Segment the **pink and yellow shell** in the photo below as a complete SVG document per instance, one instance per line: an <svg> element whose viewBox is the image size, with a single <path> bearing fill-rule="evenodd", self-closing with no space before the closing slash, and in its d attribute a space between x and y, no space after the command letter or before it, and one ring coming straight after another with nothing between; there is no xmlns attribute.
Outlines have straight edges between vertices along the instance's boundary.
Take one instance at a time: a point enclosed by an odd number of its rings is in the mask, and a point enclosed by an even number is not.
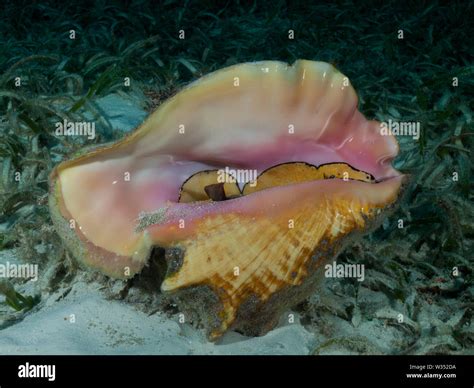
<svg viewBox="0 0 474 388"><path fill-rule="evenodd" d="M154 246L167 249L168 272L161 286L163 292L175 293L183 308L192 310L206 326L211 338L217 338L230 329L238 329L250 334L263 334L274 326L282 312L308 297L317 287L323 264L335 257L351 236L367 232L377 224L396 203L405 177L390 165L399 150L394 136L382 136L378 122L367 120L357 109L357 96L348 79L328 63L300 60L291 65L274 61L241 64L219 70L196 81L158 107L136 131L118 143L100 148L58 165L51 175L50 209L56 229L71 252L84 265L114 278L130 278L143 269Z"/></svg>

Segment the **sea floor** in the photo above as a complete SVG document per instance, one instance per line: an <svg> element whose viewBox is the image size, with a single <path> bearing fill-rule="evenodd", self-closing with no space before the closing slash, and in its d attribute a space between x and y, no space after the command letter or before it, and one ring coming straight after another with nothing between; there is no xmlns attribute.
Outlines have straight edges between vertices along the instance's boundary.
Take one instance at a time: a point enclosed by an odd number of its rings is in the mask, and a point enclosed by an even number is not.
<svg viewBox="0 0 474 388"><path fill-rule="evenodd" d="M261 337L250 338L235 332L229 332L216 343L209 342L203 330L190 323L179 323L179 314L156 310L156 303L142 294L142 290L130 289L126 298L119 299L126 283L120 281L110 282L106 278L79 270L72 280L43 295L42 301L27 313L13 313L3 307L0 311L0 347L2 354L144 354L278 355L381 354L474 354L473 350L464 348L455 340L455 334L465 317L464 309L452 315L452 306L425 303L421 308L416 322L409 319L402 323L398 322L398 311L405 311L403 306L388 307L390 303L383 292L375 292L363 287L359 290L357 306L358 312L348 314L346 307L351 304L350 298L337 295L329 283L325 285L324 290L296 309L283 315L278 327ZM45 285L37 282L28 281L16 287L20 293L33 294ZM17 262L14 250L0 252L0 262ZM57 269L50 269L49 275L54 277Z"/></svg>

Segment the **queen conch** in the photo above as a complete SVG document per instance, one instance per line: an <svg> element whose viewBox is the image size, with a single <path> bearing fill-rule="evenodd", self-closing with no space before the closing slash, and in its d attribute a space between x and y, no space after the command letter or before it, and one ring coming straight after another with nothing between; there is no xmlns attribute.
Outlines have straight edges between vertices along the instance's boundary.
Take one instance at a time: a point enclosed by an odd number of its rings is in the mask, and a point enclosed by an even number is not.
<svg viewBox="0 0 474 388"><path fill-rule="evenodd" d="M315 291L326 263L333 260L350 237L369 231L386 216L385 211L394 207L405 177L390 165L399 150L394 136L382 136L378 122L368 120L357 110L358 98L347 78L328 63L299 60L292 65L274 61L240 64L219 70L194 82L158 107L137 130L117 143L101 147L58 165L51 174L50 206L53 222L64 243L76 259L85 266L114 278L131 278L144 268L154 247L164 247L167 272L160 291L176 294L179 307L200 319L211 339L216 339L231 328L251 335L262 335L275 326L282 313L305 299Z"/></svg>

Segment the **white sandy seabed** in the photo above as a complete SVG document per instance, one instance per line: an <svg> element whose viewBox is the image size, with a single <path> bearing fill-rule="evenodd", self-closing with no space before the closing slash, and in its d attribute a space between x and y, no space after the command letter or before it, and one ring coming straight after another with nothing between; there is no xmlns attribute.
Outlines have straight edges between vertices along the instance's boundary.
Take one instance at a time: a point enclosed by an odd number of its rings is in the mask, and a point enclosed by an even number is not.
<svg viewBox="0 0 474 388"><path fill-rule="evenodd" d="M181 324L159 312L152 315L148 315L138 310L131 304L119 301L105 299L96 285L79 282L74 284L73 288L66 297L56 302L53 295L38 311L33 311L20 322L0 331L0 354L160 354L173 355L186 354L308 354L314 346L314 337L299 324L295 324L279 327L263 337L247 338L235 333L229 333L217 344L208 342L203 332L187 324Z"/></svg>

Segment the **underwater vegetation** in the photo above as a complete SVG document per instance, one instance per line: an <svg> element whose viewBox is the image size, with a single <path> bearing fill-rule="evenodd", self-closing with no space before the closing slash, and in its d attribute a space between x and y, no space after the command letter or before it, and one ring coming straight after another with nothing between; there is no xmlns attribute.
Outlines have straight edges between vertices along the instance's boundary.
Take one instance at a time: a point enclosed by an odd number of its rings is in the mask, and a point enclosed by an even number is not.
<svg viewBox="0 0 474 388"><path fill-rule="evenodd" d="M113 93L133 96L151 111L188 83L215 70L239 63L274 59L292 64L300 58L331 63L347 76L359 96L359 109L365 117L383 122L419 123L419 132L412 136L396 136L401 149L393 164L401 173L410 176L398 209L373 232L350 245L338 258L339 263L365 264L365 282L347 278L327 281L324 298L312 297L295 308L305 325L316 332L331 333L330 316L337 316L357 328L365 320L379 320L406 333L406 341L393 345L394 352L416 352L424 338L435 338L421 352L443 353L472 351L474 201L473 196L473 41L465 38L473 33L473 2L453 2L448 5L429 2L390 3L376 7L344 1L337 4L276 1L271 7L257 1L252 5L228 2L219 7L205 3L164 1L158 8L141 1L120 4L100 1L87 6L49 2L34 4L26 2L3 2L0 24L2 40L0 53L0 250L14 250L21 262L38 264L44 274L40 291L43 296L63 284L73 281L78 269L54 229L48 207L49 176L55 166L90 147L119 140L124 135L113 127L96 99ZM2 284L0 291L8 297L0 310L0 316L20 319L28 308L41 308L40 299L11 289L22 289L22 281L14 279ZM92 120L96 123L96 136L62 136L55 133L57 122L82 122ZM358 337L348 339L333 333L335 339L314 350L315 355L337 343L358 352L375 352ZM369 291L382 295L385 302L376 308L361 297ZM421 325L429 309L434 309L428 324ZM399 312L405 317L400 323Z"/></svg>

